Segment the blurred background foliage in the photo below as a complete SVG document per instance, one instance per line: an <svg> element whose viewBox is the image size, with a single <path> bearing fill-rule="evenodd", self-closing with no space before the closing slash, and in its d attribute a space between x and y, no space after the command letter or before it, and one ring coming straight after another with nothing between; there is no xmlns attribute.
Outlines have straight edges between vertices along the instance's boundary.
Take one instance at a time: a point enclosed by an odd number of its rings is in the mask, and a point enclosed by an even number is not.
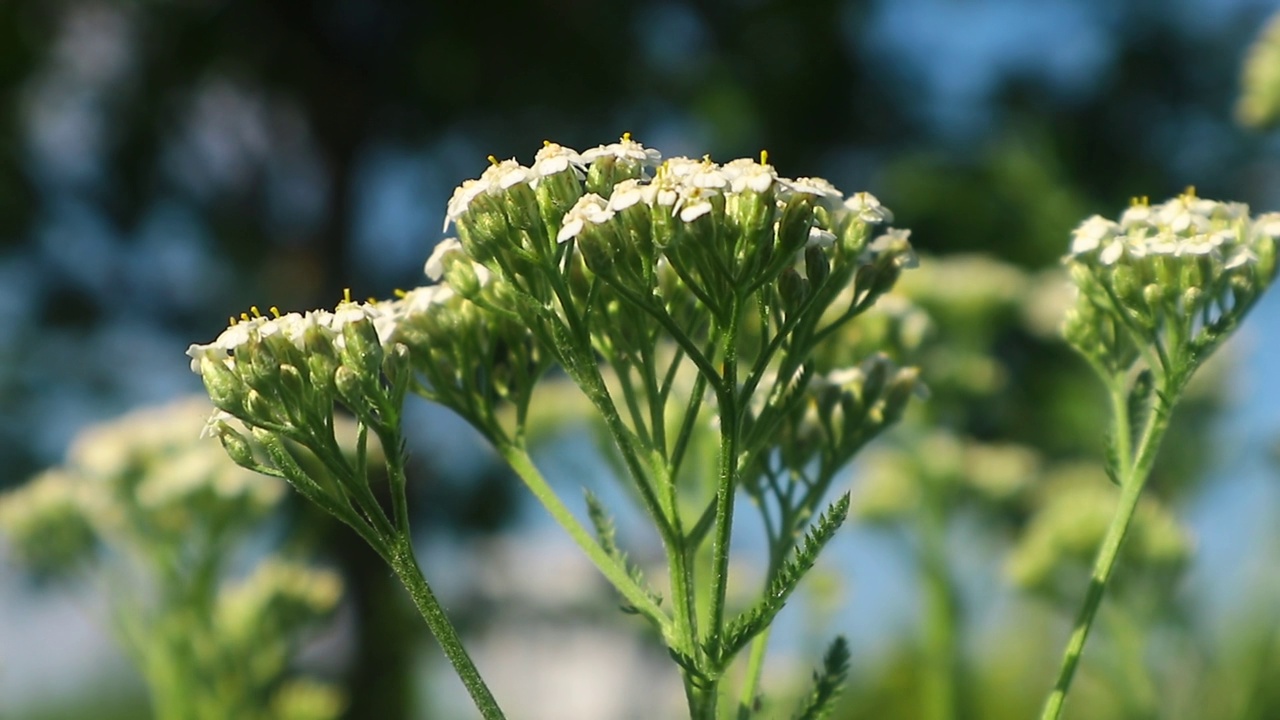
<svg viewBox="0 0 1280 720"><path fill-rule="evenodd" d="M1097 473L1106 415L1101 389L1055 335L1061 277L1055 270L1072 228L1092 212L1114 215L1132 195L1163 199L1194 183L1202 196L1247 201L1258 211L1280 209L1280 141L1235 124L1242 61L1275 4L1258 0L1047 0L812 0L443 2L303 0L19 0L0 4L0 381L0 489L58 462L81 426L198 388L181 352L189 342L208 340L249 304L294 309L333 305L347 286L360 298L418 284L452 187L483 170L485 155L527 157L544 138L585 149L628 132L667 155L755 156L764 147L782 175L824 175L843 190L875 192L926 255L921 269L905 276L900 301L929 315L926 328L896 343L900 358L921 364L933 396L849 475L862 509L844 553L880 560L839 563L792 612L793 643L779 643L764 688L777 696L806 676L831 630L854 635L855 670L840 718L1028 718L1047 688L1091 552L1090 519L1111 488ZM1246 453L1266 444L1229 420L1234 358L1228 356L1180 409L1153 482L1147 520L1091 644L1068 715L1083 718L1262 718L1280 715L1276 537L1253 537L1233 556L1247 572L1196 573L1196 537L1177 521L1198 518ZM427 577L441 586L514 717L663 717L647 687L672 688L672 678L632 624L598 608L613 606L582 565L544 549L540 518L469 433L441 412L419 408L410 437ZM348 592L334 637L318 646L349 695L348 718L465 717L400 591L359 541L298 506L293 512L343 573ZM6 569L0 576L0 715L22 717L138 717L146 711L140 689L75 658L103 637L67 630L67 610L36 609L35 588ZM582 457L580 437L549 431L544 456L572 493L609 467ZM1250 323L1262 335L1280 320L1274 301Z"/></svg>

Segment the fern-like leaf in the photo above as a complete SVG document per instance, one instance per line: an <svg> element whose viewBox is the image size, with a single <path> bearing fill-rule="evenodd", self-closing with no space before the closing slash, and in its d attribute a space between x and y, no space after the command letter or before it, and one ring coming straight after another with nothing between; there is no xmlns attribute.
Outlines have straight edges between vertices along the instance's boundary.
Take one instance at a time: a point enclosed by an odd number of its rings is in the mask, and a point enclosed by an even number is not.
<svg viewBox="0 0 1280 720"><path fill-rule="evenodd" d="M814 684L813 689L805 699L798 713L793 716L794 720L823 720L831 712L842 688L849 669L850 653L847 641L843 636L838 636L832 643L823 659L823 667L813 673Z"/></svg>
<svg viewBox="0 0 1280 720"><path fill-rule="evenodd" d="M738 652L758 634L770 625L800 581L814 565L821 551L847 519L851 497L847 492L834 502L811 527L804 540L796 549L795 554L781 566L771 582L765 596L752 607L732 620L726 629L721 648L706 648L711 657L717 658L721 667L726 666Z"/></svg>
<svg viewBox="0 0 1280 720"><path fill-rule="evenodd" d="M638 586L644 589L657 604L661 604L661 596L648 588L641 568L630 561L626 553L618 546L616 538L616 526L611 516L597 497L588 490L585 495L589 518L595 530L598 541L602 550L619 565ZM626 605L621 608L623 612L635 615L638 611L634 606Z"/></svg>

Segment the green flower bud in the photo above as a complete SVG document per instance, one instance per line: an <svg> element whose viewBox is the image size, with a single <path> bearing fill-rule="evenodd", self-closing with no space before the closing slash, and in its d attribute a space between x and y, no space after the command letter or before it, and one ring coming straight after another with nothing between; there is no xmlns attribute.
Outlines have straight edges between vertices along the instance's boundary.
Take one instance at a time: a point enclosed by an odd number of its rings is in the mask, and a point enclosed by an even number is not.
<svg viewBox="0 0 1280 720"><path fill-rule="evenodd" d="M1140 311L1141 315L1154 311L1158 311L1162 303L1165 294L1162 286L1154 283L1144 286L1142 293L1142 298L1146 308L1132 308Z"/></svg>
<svg viewBox="0 0 1280 720"><path fill-rule="evenodd" d="M786 268L779 277L778 284L779 294L782 300L784 308L789 311L793 311L800 307L808 295L809 289L809 281L804 278L793 268Z"/></svg>
<svg viewBox="0 0 1280 720"><path fill-rule="evenodd" d="M1276 238L1264 234L1255 241L1252 248L1257 258L1256 270L1264 285L1269 284L1276 275L1277 263Z"/></svg>
<svg viewBox="0 0 1280 720"><path fill-rule="evenodd" d="M338 364L334 356L330 355L313 353L308 355L307 360L308 376L310 381L317 392L328 395L333 392L333 377Z"/></svg>
<svg viewBox="0 0 1280 720"><path fill-rule="evenodd" d="M830 263L823 248L816 245L806 247L804 255L806 275L812 286L816 287L821 285L830 274Z"/></svg>
<svg viewBox="0 0 1280 720"><path fill-rule="evenodd" d="M489 271L482 266L472 262L470 258L458 257L447 263L444 276L447 284L462 297L472 299L478 297L489 276ZM480 272L486 276L483 281Z"/></svg>
<svg viewBox="0 0 1280 720"><path fill-rule="evenodd" d="M240 377L227 366L224 361L202 356L199 367L201 376L207 391L215 407L238 417L244 413L245 396L247 389Z"/></svg>
<svg viewBox="0 0 1280 720"><path fill-rule="evenodd" d="M359 417L367 404L361 377L357 372L347 365L341 365L335 370L334 383L339 396L351 411Z"/></svg>
<svg viewBox="0 0 1280 720"><path fill-rule="evenodd" d="M1142 296L1142 287L1135 271L1130 265L1119 265L1113 271L1111 277L1112 284L1116 294L1125 304L1133 306L1140 304Z"/></svg>
<svg viewBox="0 0 1280 720"><path fill-rule="evenodd" d="M270 423L275 423L280 415L272 402L262 393L255 389L250 389L247 394L245 402L245 420L253 424Z"/></svg>
<svg viewBox="0 0 1280 720"><path fill-rule="evenodd" d="M219 422L214 430L226 453L237 465L250 470L259 471L261 465L256 458L251 445L245 436L233 428L227 422Z"/></svg>
<svg viewBox="0 0 1280 720"><path fill-rule="evenodd" d="M404 343L395 343L385 355L382 371L388 379L392 387L401 387L406 384L412 370L411 363L411 354L409 348Z"/></svg>
<svg viewBox="0 0 1280 720"><path fill-rule="evenodd" d="M308 396L308 390L309 384L297 367L287 364L279 366L279 378L284 399L292 405L301 405L305 403Z"/></svg>
<svg viewBox="0 0 1280 720"><path fill-rule="evenodd" d="M1187 314L1192 314L1198 312L1202 307L1205 293L1199 286L1192 286L1183 291L1181 300L1182 304L1182 311Z"/></svg>
<svg viewBox="0 0 1280 720"><path fill-rule="evenodd" d="M812 197L805 195L791 198L783 210L777 226L777 249L779 253L789 256L797 252L806 245L809 237L809 231L814 222L814 211Z"/></svg>
<svg viewBox="0 0 1280 720"><path fill-rule="evenodd" d="M278 363L270 354L255 331L251 335L251 340L237 348L235 358L235 368L246 385L250 388L262 391L268 391L276 382Z"/></svg>
<svg viewBox="0 0 1280 720"><path fill-rule="evenodd" d="M338 310L338 320L341 324L345 345L342 350L343 364L350 367L369 378L377 378L380 372L383 356L383 350L376 330L365 309L359 306L350 305Z"/></svg>
<svg viewBox="0 0 1280 720"><path fill-rule="evenodd" d="M904 412L911 396L917 392L920 387L918 368L910 367L897 370L884 395L884 408L883 412L885 423L890 424L899 420Z"/></svg>
<svg viewBox="0 0 1280 720"><path fill-rule="evenodd" d="M611 278L614 274L614 254L615 250L607 234L607 230L599 226L593 226L585 229L578 237L578 246L587 267L595 274Z"/></svg>

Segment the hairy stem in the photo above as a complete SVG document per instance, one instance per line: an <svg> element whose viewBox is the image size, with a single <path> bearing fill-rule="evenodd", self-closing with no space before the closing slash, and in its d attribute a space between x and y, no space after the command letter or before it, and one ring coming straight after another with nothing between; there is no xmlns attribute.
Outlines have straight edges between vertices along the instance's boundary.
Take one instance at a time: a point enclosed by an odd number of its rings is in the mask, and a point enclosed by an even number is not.
<svg viewBox="0 0 1280 720"><path fill-rule="evenodd" d="M1166 388L1153 397L1154 404L1131 462L1127 453L1118 453L1122 467L1116 469L1121 485L1120 496L1115 512L1098 551L1083 605L1065 649L1058 679L1047 697L1040 720L1057 720L1060 716L1092 624L1099 607L1144 486L1154 463L1162 437L1167 429L1174 399L1179 388ZM1127 402L1121 396L1118 382L1112 386L1115 414L1114 423L1117 449L1127 448L1129 421Z"/></svg>
<svg viewBox="0 0 1280 720"><path fill-rule="evenodd" d="M506 720L504 715L465 649L455 629L422 574L415 557L408 536L400 536L395 543L391 562L393 570L411 596L413 601L485 720Z"/></svg>

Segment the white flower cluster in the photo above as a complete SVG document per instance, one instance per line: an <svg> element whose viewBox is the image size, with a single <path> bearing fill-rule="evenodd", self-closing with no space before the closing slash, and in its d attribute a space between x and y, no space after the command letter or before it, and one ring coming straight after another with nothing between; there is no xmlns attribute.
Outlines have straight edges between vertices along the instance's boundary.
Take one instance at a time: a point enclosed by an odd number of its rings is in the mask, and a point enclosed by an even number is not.
<svg viewBox="0 0 1280 720"><path fill-rule="evenodd" d="M1192 189L1184 194L1159 205L1150 205L1143 199L1137 200L1115 221L1095 215L1087 219L1074 231L1071 252L1072 259L1111 266L1127 258L1140 259L1151 255L1182 256L1211 256L1221 261L1227 269L1258 262L1255 246L1259 234L1275 239L1280 237L1280 213L1264 214L1250 222L1248 205L1235 202L1223 202L1196 197Z"/></svg>
<svg viewBox="0 0 1280 720"><path fill-rule="evenodd" d="M394 328L394 309L399 306L382 302L356 303L347 299L333 311L320 309L301 313L293 312L282 314L273 306L265 316L254 306L250 312L229 319L229 325L213 342L206 344L191 344L185 353L191 358L191 370L200 375L202 359L220 362L229 370L236 370L235 354L237 350L266 338L278 337L292 345L300 352L305 351L308 336L322 336L340 350L345 347L344 326L366 320L371 322L383 346L389 345Z"/></svg>
<svg viewBox="0 0 1280 720"><path fill-rule="evenodd" d="M632 176L614 183L608 198L592 191L580 196L565 217L555 240L562 243L578 235L586 226L607 223L616 213L640 203L666 209L670 215L688 224L712 211L715 197L775 191L779 205L797 195L810 195L833 210L841 204L865 223L891 223L893 214L868 192L858 192L846 200L841 192L824 178L783 178L766 162L743 158L722 165L705 158L672 157L662 161L659 151L644 147L625 135L619 142L600 146L581 153L551 142L538 152L532 167L524 167L513 159L493 163L478 179L468 180L456 189L446 211L445 228L463 218L478 198L500 194L524 183L535 190L553 176L568 173L580 180L586 178L589 166L600 160L628 164ZM428 274L437 280L441 269L439 254L428 265ZM456 246L442 244L436 251L441 254Z"/></svg>
<svg viewBox="0 0 1280 720"><path fill-rule="evenodd" d="M1245 204L1202 199L1191 190L1162 204L1151 205L1144 199L1134 202L1115 222L1095 215L1076 228L1069 255L1064 259L1078 292L1076 305L1068 312L1064 331L1068 340L1107 375L1125 372L1150 348L1157 366L1181 383L1236 326L1273 279L1276 271L1276 244L1280 236L1280 212L1251 217Z"/></svg>
<svg viewBox="0 0 1280 720"><path fill-rule="evenodd" d="M22 558L42 570L66 570L91 557L96 544L112 546L148 541L167 546L194 543L210 526L237 527L261 517L281 499L286 486L276 478L262 478L232 463L219 448L198 440L197 434L210 409L207 397L191 397L163 406L136 411L85 430L73 442L66 464L46 470L19 488L0 497L0 526Z"/></svg>

